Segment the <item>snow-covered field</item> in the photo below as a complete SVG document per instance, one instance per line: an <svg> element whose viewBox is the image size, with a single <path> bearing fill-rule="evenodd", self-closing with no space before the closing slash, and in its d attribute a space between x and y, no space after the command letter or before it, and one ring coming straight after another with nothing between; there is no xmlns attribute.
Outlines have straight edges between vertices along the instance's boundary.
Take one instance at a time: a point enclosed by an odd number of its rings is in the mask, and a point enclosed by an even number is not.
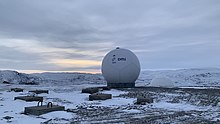
<svg viewBox="0 0 220 124"><path fill-rule="evenodd" d="M46 122L49 120L50 123L68 123L75 119L80 118L75 114L77 113L62 111L64 112L53 112L39 116L35 116L27 115L22 114L24 110L24 107L32 106L36 106L38 102L27 102L20 100L14 100L14 97L19 96L32 95L27 91L31 90L40 89L49 90L49 94L38 94L38 96L43 96L44 98L44 102L42 103L46 104L49 102L53 102L53 104L61 105L65 106L66 109L77 109L79 105L80 106L84 106L91 105L99 107L97 106L113 107L117 107L122 105L133 104L134 99L129 99L117 97L121 94L123 94L127 92L112 89L111 91L103 91L103 93L110 93L116 98L110 99L112 100L98 101L90 101L88 100L89 94L85 94L81 93L81 89L86 87L93 86L104 86L102 85L87 85L53 86L49 86L51 87L39 85L34 86L26 85L16 85L0 84L0 118L1 116L0 122L1 124L9 122L13 124L35 123L38 124L42 122ZM9 90L12 88L16 88L24 88L24 92L15 92ZM14 118L7 120L2 118L7 117L5 116L9 116Z"/></svg>
<svg viewBox="0 0 220 124"><path fill-rule="evenodd" d="M220 81L220 69L205 69L198 70L183 70L166 72L162 71L151 72L147 73L146 71L142 73L136 84L138 86L146 86L144 87L121 89L112 89L109 91L99 91L105 93L109 93L113 95L112 99L101 101L89 101L89 94L81 93L82 88L90 87L105 86L106 83L101 75L84 74L74 73L58 73L54 74L50 73L36 74L29 75L17 73L18 72L4 71L0 72L0 80L11 82L11 84L4 84L0 82L0 124L8 123L15 124L23 124L56 123L60 124L69 123L143 123L211 123L220 123L220 91L219 87ZM44 105L51 101L54 104L65 106L65 111L53 112L37 116L23 114L24 110L24 107L32 106L36 106L38 102L27 102L19 100L14 100L14 97L19 96L32 95L27 91L39 89L49 90L49 94L37 94L44 97ZM163 76L174 80L176 88L160 88L146 87L155 76ZM153 104L139 105L134 104L138 96L151 96L154 100ZM10 88L23 88L25 92L11 92ZM35 84L39 85L23 85L28 83ZM12 118L10 119L6 119L7 116ZM183 82L185 79L186 83Z"/></svg>
<svg viewBox="0 0 220 124"><path fill-rule="evenodd" d="M94 86L104 86L102 85L94 85L90 84L84 85L56 86L46 86L38 85L34 86L30 85L16 85L0 84L0 123L23 124L28 123L38 124L43 122L48 123L111 123L147 123L184 123L184 118L188 124L191 121L196 123L203 122L219 122L220 118L220 106L219 99L220 94L219 89L214 89L217 90L210 93L211 89L195 89L187 88L174 90L155 88L143 88L117 89L112 89L109 91L100 91L104 93L109 93L113 95L112 99L101 101L88 101L89 94L81 93L82 88ZM22 114L24 110L24 107L31 106L36 106L38 102L27 102L19 100L14 100L14 96L30 95L27 91L36 89L45 89L49 90L49 94L39 94L38 96L44 96L44 104L51 102L58 105L63 105L67 111L52 112L38 116L28 115ZM145 105L135 105L134 103L138 95L149 95L154 98L154 103ZM16 87L25 88L24 92L16 93L18 92L9 92L9 89ZM3 119L7 116L13 117L11 120Z"/></svg>

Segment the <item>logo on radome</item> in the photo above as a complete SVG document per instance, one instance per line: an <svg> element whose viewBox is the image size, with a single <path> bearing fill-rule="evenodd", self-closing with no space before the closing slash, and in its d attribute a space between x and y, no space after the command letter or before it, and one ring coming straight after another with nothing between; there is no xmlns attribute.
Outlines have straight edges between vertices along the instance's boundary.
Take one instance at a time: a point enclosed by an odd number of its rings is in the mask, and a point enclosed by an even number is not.
<svg viewBox="0 0 220 124"><path fill-rule="evenodd" d="M118 61L126 61L126 58L118 58Z"/></svg>

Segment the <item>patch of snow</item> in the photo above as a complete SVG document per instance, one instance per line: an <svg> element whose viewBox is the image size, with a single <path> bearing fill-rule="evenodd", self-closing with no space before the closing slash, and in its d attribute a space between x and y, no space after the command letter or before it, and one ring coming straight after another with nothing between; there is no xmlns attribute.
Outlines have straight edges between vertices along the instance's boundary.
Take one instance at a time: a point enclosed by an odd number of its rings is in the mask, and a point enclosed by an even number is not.
<svg viewBox="0 0 220 124"><path fill-rule="evenodd" d="M67 108L76 108L76 106L83 103L84 102L88 101L89 94L80 93L82 92L80 91L76 91L64 93L57 93L52 91L51 93L46 96L46 102L53 102L55 104L57 103L59 105L63 105Z"/></svg>
<svg viewBox="0 0 220 124"><path fill-rule="evenodd" d="M19 93L12 92L8 92L4 91L5 92L2 92L1 96L4 100L0 102L1 105L4 105L2 106L0 106L0 112L1 118L7 116L9 116L14 117L9 121L13 121L10 123L15 124L23 124L24 122L27 123L29 122L33 124L38 124L43 121L41 120L43 119L36 118L34 117L21 114L24 110L24 107L29 106L36 106L37 103L35 102L26 102L19 100L14 100L15 95L16 96L19 96ZM6 121L5 119L1 119L0 122L1 124L6 123Z"/></svg>
<svg viewBox="0 0 220 124"><path fill-rule="evenodd" d="M163 101L161 101L159 102L151 104L154 105L151 107L156 108L160 108L169 110L178 111L188 111L193 110L202 111L210 109L208 108L210 107L203 108L205 107L199 107L197 106L184 103L171 103Z"/></svg>
<svg viewBox="0 0 220 124"><path fill-rule="evenodd" d="M51 118L61 118L61 117L66 119L70 119L74 117L75 116L77 116L73 113L69 113L64 111L54 111L56 112L52 112L45 114L41 115L41 117L50 119Z"/></svg>
<svg viewBox="0 0 220 124"><path fill-rule="evenodd" d="M128 110L123 110L124 112L131 113L141 113L141 111L136 109L130 109Z"/></svg>
<svg viewBox="0 0 220 124"><path fill-rule="evenodd" d="M38 117L38 116L27 115L21 114L24 110L24 107L32 106L36 106L38 102L27 102L20 100L14 100L14 97L18 96L27 95L28 91L26 90L41 89L50 89L49 94L38 94L38 96L43 96L44 100L43 104L45 104L49 102L53 102L53 104L61 105L65 106L66 109L71 108L76 108L76 106L81 104L85 102L89 102L88 99L89 94L82 94L80 90L77 87L77 90L70 92L65 92L68 87L68 86L64 87L60 87L54 86L55 89L51 89L53 88L51 87L33 86L27 85L29 86L22 85L10 85L0 84L1 88L0 89L0 118L0 124L8 123L7 122L7 120L3 119L2 118L6 116L10 116L14 118L10 119L10 123L15 124L23 124L25 123L38 124L42 122L49 121L47 120L58 118L59 121L54 122L54 120L52 120L52 122L57 123L68 123L64 120L72 119L71 118L75 116L76 115L72 113L68 113L64 111L53 112L45 114L42 115ZM13 87L18 87L16 86L23 87L25 89L23 93L15 92L8 92L9 89ZM59 91L63 91L61 92L55 92L57 88Z"/></svg>
<svg viewBox="0 0 220 124"><path fill-rule="evenodd" d="M103 106L114 107L125 105L129 105L134 103L135 99L133 98L128 98L130 99L126 98L111 98L113 99L104 100L106 101L102 101L98 102L101 103L97 105L99 106Z"/></svg>
<svg viewBox="0 0 220 124"><path fill-rule="evenodd" d="M220 87L213 87L207 86L209 87L203 86L189 86L187 87L180 87L178 88L183 88L196 89L220 89Z"/></svg>
<svg viewBox="0 0 220 124"><path fill-rule="evenodd" d="M12 121L11 124L27 124L25 123L30 124L41 124L39 123L43 122L47 120L41 118L37 118L34 116L20 115L18 116L16 118L16 116L12 119L10 120Z"/></svg>

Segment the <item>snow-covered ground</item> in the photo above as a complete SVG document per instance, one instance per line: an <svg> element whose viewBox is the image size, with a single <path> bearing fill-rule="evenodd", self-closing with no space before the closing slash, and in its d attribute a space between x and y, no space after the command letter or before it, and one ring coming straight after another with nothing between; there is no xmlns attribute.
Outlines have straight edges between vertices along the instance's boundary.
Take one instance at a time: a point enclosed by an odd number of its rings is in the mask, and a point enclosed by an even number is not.
<svg viewBox="0 0 220 124"><path fill-rule="evenodd" d="M89 105L100 106L117 107L122 105L133 104L134 99L129 99L117 97L121 94L123 94L127 92L111 89L113 90L107 91L103 91L103 93L111 93L113 97L113 99L102 101L90 101L88 100L89 94L87 94L81 93L81 89L86 87L93 86L91 87L98 86L104 86L102 85L83 85L61 86L50 86L50 87L38 85L34 86L30 85L16 85L0 84L0 119L0 124L2 124L8 122L15 124L35 123L38 124L42 122L45 122L52 119L53 120L49 122L60 123L65 123L70 122L72 118L77 118L77 115L75 113L63 111L59 112L53 112L39 116L25 115L21 113L24 112L24 107L32 106L36 106L38 102L27 102L20 100L14 100L14 97L19 96L32 95L28 92L29 90L40 89L49 90L49 94L38 94L38 96L43 96L44 98L44 102L42 103L46 104L49 102L53 102L53 104L61 105L65 106L66 109L77 109L78 106ZM15 87L22 88L24 88L24 92L16 92L10 91L10 89ZM14 118L7 120L2 118L7 117L5 116L9 116Z"/></svg>
<svg viewBox="0 0 220 124"><path fill-rule="evenodd" d="M1 84L0 93L0 123L3 124L9 122L13 124L26 124L26 123L38 124L52 118L60 118L71 119L74 115L75 117L74 113L60 112L54 112L42 115L38 117L29 115L26 115L22 114L24 111L24 107L32 106L36 106L37 104L37 102L27 102L20 100L14 100L14 97L19 96L31 95L28 91L27 89L38 89L43 87L34 87L24 86L10 85ZM47 98L54 98L54 95L58 96L56 97L58 100L59 96L63 99L68 99L68 93L62 96L58 95L56 95L56 93L52 91L50 91L50 94L43 94L38 96L44 96L45 100ZM11 92L10 89L15 87L21 87L25 89L25 91L23 92ZM8 116L13 117L13 118L9 120L3 119L3 117L5 117ZM51 88L45 87L42 88L45 89L49 89ZM62 120L61 123L64 121L65 123L65 120ZM51 100L49 100L44 101L47 102ZM56 104L62 104L60 103L56 102L58 103Z"/></svg>
<svg viewBox="0 0 220 124"><path fill-rule="evenodd" d="M201 102L206 99L207 94L201 95L200 91L199 92L195 91L195 95L193 95L194 91L176 90L166 91L159 88L154 90L152 89L137 89L133 88L129 89L112 89L109 91L100 91L103 93L108 93L112 94L113 98L108 100L100 101L88 101L89 94L81 93L81 89L87 87L104 86L102 85L94 85L90 84L62 86L58 85L59 86L27 85L16 85L0 84L0 123L23 124L29 123L38 124L42 122L53 123L83 123L130 123L135 122L140 123L144 120L149 120L150 116L153 123L158 121L161 122L167 122L176 121L176 123L181 122L181 118L189 118L189 121L192 117L198 120L214 122L219 122L220 116L219 110L220 103L213 105L212 100L208 103L203 105ZM28 115L22 114L24 110L24 107L32 106L36 106L38 102L27 102L20 100L14 100L15 96L29 95L28 90L41 89L49 90L49 94L39 94L38 96L44 96L44 104L49 102L53 102L53 104L61 105L65 106L66 111L50 112L52 113L45 114L38 116ZM149 95L154 98L154 103L145 105L135 105L136 97L139 95ZM24 92L16 93L18 92L9 92L10 88L14 88L15 87L24 88ZM216 92L211 95L216 99L219 99L219 93ZM14 118L7 120L3 118L7 116L13 117ZM201 91L202 93L207 91ZM171 119L167 118L174 117Z"/></svg>
<svg viewBox="0 0 220 124"><path fill-rule="evenodd" d="M24 74L13 71L0 71L0 124L8 123L17 124L30 124L28 123L38 124L42 122L49 123L119 123L195 123L199 123L203 122L208 123L220 123L220 69L216 68L207 69L187 69L168 71L143 71L136 83L136 86L148 86L151 80L158 77L164 77L168 78L174 82L176 88L165 88L143 87L123 89L112 89L109 91L101 91L99 92L112 94L113 98L102 101L89 101L89 94L81 93L82 88L90 87L105 86L106 84L103 77L99 74L64 73L53 73L31 74ZM53 112L39 116L35 116L22 114L24 111L24 107L32 106L36 106L38 102L27 102L13 99L17 96L32 95L27 91L39 89L49 90L49 94L40 94L37 96L43 96L44 100L44 105L51 101L54 104L65 106L65 111ZM141 95L141 96L149 96L155 99L153 103L145 105L135 105L136 98ZM24 92L16 93L18 92L10 92L10 88L23 88ZM7 120L7 116L12 118ZM1 82L7 81L5 84ZM23 85L25 84L33 84L31 85Z"/></svg>

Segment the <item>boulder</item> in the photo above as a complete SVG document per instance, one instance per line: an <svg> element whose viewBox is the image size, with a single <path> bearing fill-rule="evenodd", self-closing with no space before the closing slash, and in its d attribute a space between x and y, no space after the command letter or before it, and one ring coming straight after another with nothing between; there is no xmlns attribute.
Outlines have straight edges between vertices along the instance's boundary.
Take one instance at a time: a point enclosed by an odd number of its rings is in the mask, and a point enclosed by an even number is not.
<svg viewBox="0 0 220 124"><path fill-rule="evenodd" d="M153 98L152 98L148 96L139 96L138 98L137 96L137 100L136 104L146 105L144 104L148 103L150 103L148 104L153 103Z"/></svg>
<svg viewBox="0 0 220 124"><path fill-rule="evenodd" d="M9 120L15 117L10 116L6 116L2 118L8 120Z"/></svg>
<svg viewBox="0 0 220 124"><path fill-rule="evenodd" d="M1 82L4 84L10 84L10 82L6 81Z"/></svg>

